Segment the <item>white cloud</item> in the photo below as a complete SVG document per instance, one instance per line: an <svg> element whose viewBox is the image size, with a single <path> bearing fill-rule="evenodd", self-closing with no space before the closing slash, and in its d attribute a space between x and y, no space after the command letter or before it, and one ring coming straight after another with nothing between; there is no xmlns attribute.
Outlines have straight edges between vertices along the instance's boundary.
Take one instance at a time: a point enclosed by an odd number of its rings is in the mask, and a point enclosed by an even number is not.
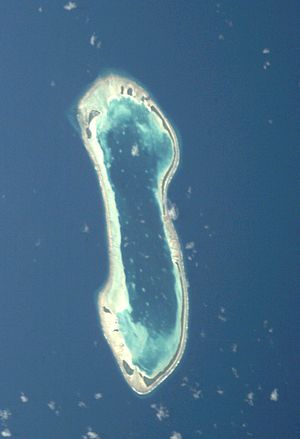
<svg viewBox="0 0 300 439"><path fill-rule="evenodd" d="M279 393L277 388L276 388L271 392L270 396L270 400L276 402L279 400Z"/></svg>
<svg viewBox="0 0 300 439"><path fill-rule="evenodd" d="M254 394L253 392L249 392L246 396L245 401L248 405L253 406L254 406Z"/></svg>
<svg viewBox="0 0 300 439"><path fill-rule="evenodd" d="M77 6L76 2L70 1L64 5L64 9L68 11L71 11L77 8Z"/></svg>
<svg viewBox="0 0 300 439"><path fill-rule="evenodd" d="M194 249L195 248L195 244L192 240L191 242L187 242L185 246L185 249L190 250Z"/></svg>
<svg viewBox="0 0 300 439"><path fill-rule="evenodd" d="M234 376L234 377L238 379L239 377L239 375L237 369L235 367L231 367L232 372Z"/></svg>
<svg viewBox="0 0 300 439"><path fill-rule="evenodd" d="M20 396L20 400L24 403L26 403L30 400L29 399L23 392L21 392Z"/></svg>
<svg viewBox="0 0 300 439"><path fill-rule="evenodd" d="M12 414L9 409L0 409L0 421L2 424L6 422Z"/></svg>
<svg viewBox="0 0 300 439"><path fill-rule="evenodd" d="M90 232L90 228L88 224L86 223L85 222L81 229L82 231L82 233L88 234Z"/></svg>
<svg viewBox="0 0 300 439"><path fill-rule="evenodd" d="M57 416L60 414L60 409L55 402L55 401L52 400L47 403L47 404L50 410L54 412Z"/></svg>
<svg viewBox="0 0 300 439"><path fill-rule="evenodd" d="M49 401L47 404L50 410L55 410L56 406L55 402L53 401Z"/></svg>
<svg viewBox="0 0 300 439"><path fill-rule="evenodd" d="M233 343L231 347L232 352L235 353L237 352L238 348L238 344L237 343Z"/></svg>
<svg viewBox="0 0 300 439"><path fill-rule="evenodd" d="M87 408L87 406L85 402L83 401L79 401L78 403L78 407L83 408Z"/></svg>
<svg viewBox="0 0 300 439"><path fill-rule="evenodd" d="M161 421L164 419L169 417L169 413L168 409L161 404L151 404L151 408L152 408L155 410L157 419L160 421Z"/></svg>
<svg viewBox="0 0 300 439"><path fill-rule="evenodd" d="M223 395L224 393L224 389L223 389L220 387L217 388L217 392L219 395Z"/></svg>
<svg viewBox="0 0 300 439"><path fill-rule="evenodd" d="M94 33L93 33L90 38L90 44L98 49L100 49L102 44L102 43L99 39L97 35Z"/></svg>
<svg viewBox="0 0 300 439"><path fill-rule="evenodd" d="M139 148L137 144L134 144L131 149L131 155L135 157L138 157L139 155Z"/></svg>
<svg viewBox="0 0 300 439"><path fill-rule="evenodd" d="M88 426L87 431L82 437L82 439L100 439L100 437L96 432L92 431L92 429L93 428L89 427Z"/></svg>
<svg viewBox="0 0 300 439"><path fill-rule="evenodd" d="M201 388L200 390L198 383L196 383L195 387L193 386L191 386L189 390L190 390L194 399L198 399L203 398L203 392Z"/></svg>

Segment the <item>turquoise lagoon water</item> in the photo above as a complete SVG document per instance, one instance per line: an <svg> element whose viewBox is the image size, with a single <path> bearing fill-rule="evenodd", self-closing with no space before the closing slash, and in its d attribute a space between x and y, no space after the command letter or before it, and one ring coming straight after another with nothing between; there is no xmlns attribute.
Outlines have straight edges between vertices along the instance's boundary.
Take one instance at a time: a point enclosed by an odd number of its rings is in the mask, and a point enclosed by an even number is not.
<svg viewBox="0 0 300 439"><path fill-rule="evenodd" d="M111 101L102 129L98 130L98 139L104 151L106 168L108 169L108 175L115 194L118 209L122 240L122 257L130 303L132 311L127 310L119 314L120 328L125 337L126 343L133 354L133 361L149 373L154 371L162 359L169 356L168 350L177 349L168 337L176 330L177 308L176 285L172 262L163 224L161 207L157 197L157 192L159 185L159 177L167 172L173 159L173 147L169 137L155 117L145 106L125 97Z"/></svg>

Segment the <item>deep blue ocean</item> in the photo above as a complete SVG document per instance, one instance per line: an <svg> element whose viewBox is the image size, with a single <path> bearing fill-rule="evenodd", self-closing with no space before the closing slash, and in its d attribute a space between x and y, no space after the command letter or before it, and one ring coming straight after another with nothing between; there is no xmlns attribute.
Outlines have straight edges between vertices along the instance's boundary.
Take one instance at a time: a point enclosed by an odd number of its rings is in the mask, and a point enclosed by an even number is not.
<svg viewBox="0 0 300 439"><path fill-rule="evenodd" d="M296 439L300 437L299 325L299 281L300 5L296 0L286 2L264 1L129 1L75 0L75 8L66 0L2 0L0 6L0 312L0 436L24 439L197 439ZM96 292L105 280L108 267L103 206L94 171L79 135L69 121L69 113L78 99L97 76L108 69L113 69L132 76L146 86L175 126L181 138L182 160L169 192L169 199L178 206L179 216L175 224L183 247L190 288L190 320L188 344L182 361L174 373L150 396L142 398L133 393L125 382L101 333L95 304Z"/></svg>

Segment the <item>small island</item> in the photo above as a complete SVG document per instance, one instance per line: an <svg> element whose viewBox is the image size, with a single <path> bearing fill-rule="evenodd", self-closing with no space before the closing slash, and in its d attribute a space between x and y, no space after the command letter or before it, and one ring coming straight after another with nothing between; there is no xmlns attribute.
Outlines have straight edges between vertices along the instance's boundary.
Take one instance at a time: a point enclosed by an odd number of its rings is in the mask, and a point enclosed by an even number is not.
<svg viewBox="0 0 300 439"><path fill-rule="evenodd" d="M103 333L126 380L132 389L139 394L148 394L171 374L180 361L186 345L188 326L188 287L180 244L167 203L168 186L179 164L180 152L177 136L172 126L146 90L133 80L114 74L109 74L98 79L78 102L77 117L83 141L94 166L104 202L109 258L109 274L105 284L98 293L98 310Z"/></svg>

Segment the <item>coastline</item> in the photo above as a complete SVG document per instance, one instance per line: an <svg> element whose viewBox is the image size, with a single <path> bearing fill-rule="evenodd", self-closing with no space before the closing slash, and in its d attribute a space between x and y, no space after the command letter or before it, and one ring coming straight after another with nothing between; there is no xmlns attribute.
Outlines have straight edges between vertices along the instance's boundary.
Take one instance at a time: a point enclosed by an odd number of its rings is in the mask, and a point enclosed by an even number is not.
<svg viewBox="0 0 300 439"><path fill-rule="evenodd" d="M157 105L145 90L133 81L116 75L108 75L98 79L78 103L78 119L84 144L93 163L104 200L109 257L109 273L107 281L99 293L98 300L98 310L104 335L127 382L134 391L141 395L149 393L154 389L171 374L181 360L187 340L188 326L188 283L186 278L182 254L178 236L167 209L167 194L169 185L178 166L180 153L177 137L174 130ZM159 183L159 192L162 208L162 219L171 254L172 262L178 273L182 293L181 297L180 338L177 349L165 368L153 376L148 376L132 363L132 356L119 329L116 313L130 307L127 291L120 293L120 287L126 290L124 273L120 273L117 268L120 264L117 246L120 248L121 236L117 226L112 219L116 215L114 202L114 195L108 180L103 158L103 154L96 138L97 120L107 108L111 100L122 95L141 102L160 119L164 129L168 132L173 148L174 155L171 165ZM109 293L117 288L118 283L118 300L112 307L109 300Z"/></svg>

